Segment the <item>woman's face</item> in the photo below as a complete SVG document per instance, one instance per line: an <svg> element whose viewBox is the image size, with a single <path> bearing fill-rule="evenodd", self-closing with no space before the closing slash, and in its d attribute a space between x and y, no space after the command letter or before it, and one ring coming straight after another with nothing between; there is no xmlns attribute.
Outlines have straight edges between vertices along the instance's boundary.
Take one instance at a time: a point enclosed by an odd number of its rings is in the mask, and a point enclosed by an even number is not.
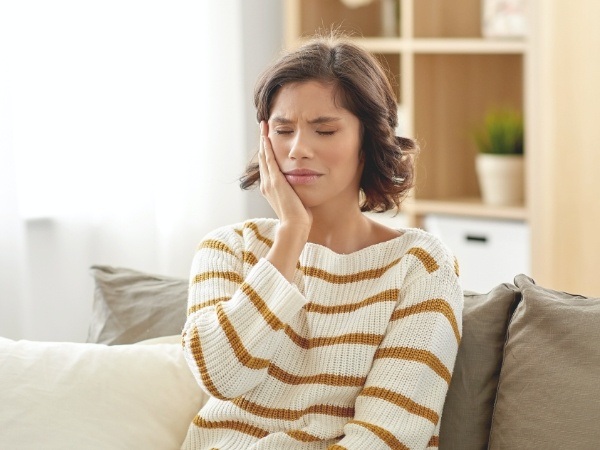
<svg viewBox="0 0 600 450"><path fill-rule="evenodd" d="M268 123L269 127L269 135L278 165L305 206L311 208L322 206L337 208L354 207L358 205L359 189L363 166L360 154L362 135L360 122L358 118L335 102L333 86L316 81L306 81L286 84L275 94Z"/></svg>

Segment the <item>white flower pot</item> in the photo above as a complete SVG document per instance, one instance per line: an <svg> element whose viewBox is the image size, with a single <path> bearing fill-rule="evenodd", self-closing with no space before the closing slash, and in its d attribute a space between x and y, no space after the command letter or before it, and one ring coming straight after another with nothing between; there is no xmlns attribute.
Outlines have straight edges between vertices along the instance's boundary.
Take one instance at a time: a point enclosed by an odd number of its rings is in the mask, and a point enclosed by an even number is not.
<svg viewBox="0 0 600 450"><path fill-rule="evenodd" d="M524 202L524 159L522 155L510 155L478 154L476 158L476 170L482 195L483 202L490 205L503 206L522 205Z"/></svg>

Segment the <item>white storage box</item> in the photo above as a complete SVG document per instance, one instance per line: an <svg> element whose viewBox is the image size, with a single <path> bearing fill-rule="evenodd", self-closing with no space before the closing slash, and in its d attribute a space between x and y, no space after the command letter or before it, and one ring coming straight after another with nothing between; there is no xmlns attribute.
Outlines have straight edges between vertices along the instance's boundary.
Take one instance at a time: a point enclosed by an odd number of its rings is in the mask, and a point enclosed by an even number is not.
<svg viewBox="0 0 600 450"><path fill-rule="evenodd" d="M529 228L527 224L521 221L502 220L475 219L444 215L428 215L425 219L425 228L430 232L440 237L445 244L453 251L459 262L461 283L463 289L484 293L503 282L513 282L514 276L520 273L530 274L530 257L529 253L530 245Z"/></svg>

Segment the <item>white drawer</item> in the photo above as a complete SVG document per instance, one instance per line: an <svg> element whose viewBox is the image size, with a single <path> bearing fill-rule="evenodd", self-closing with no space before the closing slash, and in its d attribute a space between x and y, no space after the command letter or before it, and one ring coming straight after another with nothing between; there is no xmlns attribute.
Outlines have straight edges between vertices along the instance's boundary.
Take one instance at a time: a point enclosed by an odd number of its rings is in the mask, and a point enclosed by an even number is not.
<svg viewBox="0 0 600 450"><path fill-rule="evenodd" d="M453 251L459 262L461 282L463 289L481 292L486 292L497 285L504 282L513 282L514 276L520 273L530 274L530 238L528 225L522 221L502 220L473 219L444 215L428 215L425 219L425 228L432 233L440 237L445 244Z"/></svg>

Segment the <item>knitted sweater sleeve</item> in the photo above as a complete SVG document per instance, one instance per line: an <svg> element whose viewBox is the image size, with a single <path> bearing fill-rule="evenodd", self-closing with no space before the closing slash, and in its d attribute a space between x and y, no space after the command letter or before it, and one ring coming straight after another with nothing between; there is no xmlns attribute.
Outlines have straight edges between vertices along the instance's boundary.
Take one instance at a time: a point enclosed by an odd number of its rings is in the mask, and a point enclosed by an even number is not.
<svg viewBox="0 0 600 450"><path fill-rule="evenodd" d="M259 384L267 375L267 371L271 358L279 346L285 324L307 302L296 287L291 284L265 259L256 259L252 249L246 247L242 237L233 228L218 230L204 238L193 258L188 298L188 315L182 334L182 342L187 362L201 387L212 396L222 399L230 399L240 396Z"/></svg>
<svg viewBox="0 0 600 450"><path fill-rule="evenodd" d="M390 449L423 449L437 446L440 419L455 360L462 331L462 309L463 297L454 265L449 258L446 263L428 270L420 269L408 277L388 326L387 332L378 349L365 385L356 401L354 418L344 428L344 437L335 445L331 446L329 450Z"/></svg>

